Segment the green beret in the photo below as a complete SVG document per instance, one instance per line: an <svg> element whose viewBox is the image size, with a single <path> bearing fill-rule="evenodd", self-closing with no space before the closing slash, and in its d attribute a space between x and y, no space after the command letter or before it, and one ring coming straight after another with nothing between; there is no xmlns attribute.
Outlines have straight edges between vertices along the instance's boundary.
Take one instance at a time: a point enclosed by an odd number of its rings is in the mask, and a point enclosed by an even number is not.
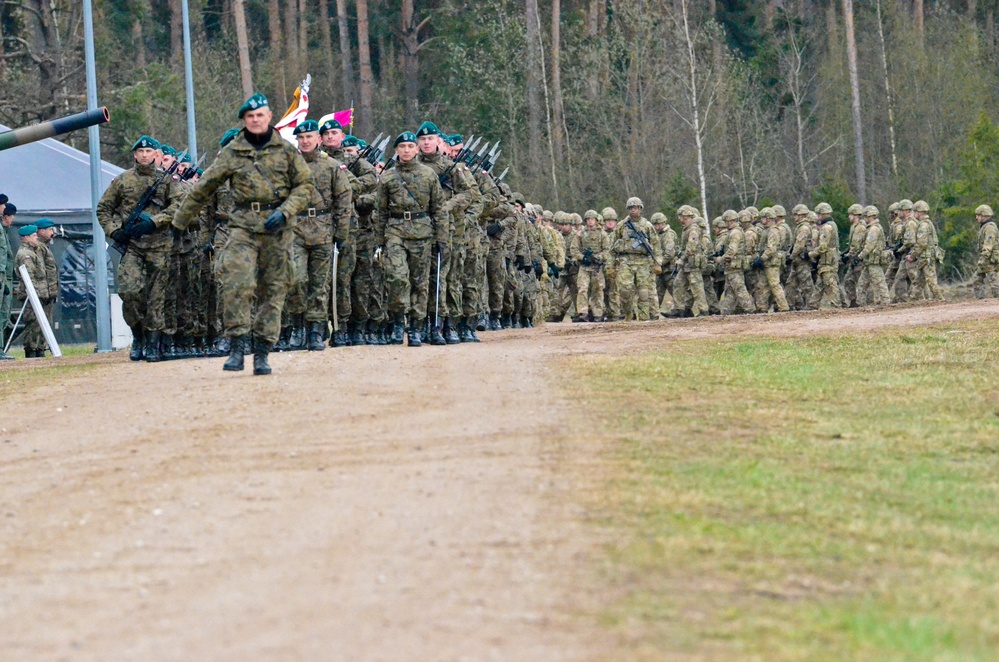
<svg viewBox="0 0 999 662"><path fill-rule="evenodd" d="M445 137L445 142L450 146L457 146L463 142L463 136L460 134L453 134Z"/></svg>
<svg viewBox="0 0 999 662"><path fill-rule="evenodd" d="M220 148L224 147L237 137L242 129L236 128L232 128L227 131L223 135L219 142Z"/></svg>
<svg viewBox="0 0 999 662"><path fill-rule="evenodd" d="M51 220L47 218L42 218L37 221L34 224L37 229L46 229L50 228L55 227L56 224Z"/></svg>
<svg viewBox="0 0 999 662"><path fill-rule="evenodd" d="M315 132L319 132L319 126L317 121L309 119L307 119L296 126L293 131L293 135L298 135L304 133Z"/></svg>
<svg viewBox="0 0 999 662"><path fill-rule="evenodd" d="M204 169L202 168L198 168L196 171L196 173L199 177L203 175L204 173Z"/></svg>
<svg viewBox="0 0 999 662"><path fill-rule="evenodd" d="M160 148L162 152L165 156L176 156L177 152L175 148L167 144L161 144Z"/></svg>
<svg viewBox="0 0 999 662"><path fill-rule="evenodd" d="M259 109L265 107L269 107L269 103L266 97L259 93L255 93L247 99L239 109L237 118L242 119L247 112Z"/></svg>
<svg viewBox="0 0 999 662"><path fill-rule="evenodd" d="M417 138L428 135L440 135L441 133L438 127L432 122L428 121L424 121L420 126L416 133Z"/></svg>
<svg viewBox="0 0 999 662"><path fill-rule="evenodd" d="M18 236L28 236L36 233L38 228L34 225L26 225L18 228Z"/></svg>
<svg viewBox="0 0 999 662"><path fill-rule="evenodd" d="M334 129L338 129L342 131L343 128L341 123L337 120L331 119L323 123L319 130L321 134Z"/></svg>
<svg viewBox="0 0 999 662"><path fill-rule="evenodd" d="M180 159L179 159L181 163L191 163L192 159L189 153L188 152L184 152Z"/></svg>
<svg viewBox="0 0 999 662"><path fill-rule="evenodd" d="M368 143L362 139L358 138L357 139L357 146L361 149L368 147Z"/></svg>
<svg viewBox="0 0 999 662"><path fill-rule="evenodd" d="M131 152L141 148L160 149L161 145L157 140L147 135L143 135L133 144Z"/></svg>
<svg viewBox="0 0 999 662"><path fill-rule="evenodd" d="M344 137L341 143L341 147L345 148L350 147L361 147L361 140L354 136L347 133Z"/></svg>
<svg viewBox="0 0 999 662"><path fill-rule="evenodd" d="M405 131L398 136L393 143L393 147L397 147L401 143L405 142L416 143L417 141L417 136L413 132L409 131Z"/></svg>

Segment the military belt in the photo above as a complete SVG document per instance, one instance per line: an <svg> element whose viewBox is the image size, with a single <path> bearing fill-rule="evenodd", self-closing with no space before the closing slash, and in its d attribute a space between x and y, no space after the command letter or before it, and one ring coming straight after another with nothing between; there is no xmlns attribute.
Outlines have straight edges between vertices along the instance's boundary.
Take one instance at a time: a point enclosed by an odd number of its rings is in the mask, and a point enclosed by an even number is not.
<svg viewBox="0 0 999 662"><path fill-rule="evenodd" d="M237 209L245 211L247 210L255 212L268 211L278 209L282 203L279 202L271 203L252 202L248 203L240 204L235 205Z"/></svg>
<svg viewBox="0 0 999 662"><path fill-rule="evenodd" d="M320 216L327 215L331 213L331 209L325 209L310 208L296 215L302 217L306 217L310 218Z"/></svg>
<svg viewBox="0 0 999 662"><path fill-rule="evenodd" d="M390 214L390 219L403 220L420 220L429 218L428 214L424 212L404 212L400 214Z"/></svg>

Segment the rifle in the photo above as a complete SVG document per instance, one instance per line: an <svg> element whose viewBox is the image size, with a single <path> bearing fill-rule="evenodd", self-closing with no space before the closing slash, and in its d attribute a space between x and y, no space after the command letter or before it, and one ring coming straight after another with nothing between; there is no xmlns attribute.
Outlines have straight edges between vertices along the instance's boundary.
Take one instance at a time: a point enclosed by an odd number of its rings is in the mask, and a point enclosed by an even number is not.
<svg viewBox="0 0 999 662"><path fill-rule="evenodd" d="M384 135L384 132L380 132L377 137L363 148L358 153L348 166L348 169L352 169L361 159L366 159L372 152L377 150L378 145L378 141L382 139Z"/></svg>
<svg viewBox="0 0 999 662"><path fill-rule="evenodd" d="M120 229L126 234L126 241L122 242L113 239L111 246L123 256L127 251L128 243L131 239L130 235L131 231L139 221L146 207L151 201L158 187L166 178L174 175L180 164L180 159L187 153L186 148L168 169L162 172L159 176L144 192L137 201L135 206Z"/></svg>
<svg viewBox="0 0 999 662"><path fill-rule="evenodd" d="M626 218L625 224L632 233L632 237L635 241L632 247L636 248L640 245L643 247L653 261L653 262L657 262L654 251L648 241L646 234L638 231L633 222L630 218Z"/></svg>
<svg viewBox="0 0 999 662"><path fill-rule="evenodd" d="M187 168L182 176L182 180L187 181L193 178L196 174L198 169L206 159L207 154L202 154L202 155L198 162L192 166Z"/></svg>
<svg viewBox="0 0 999 662"><path fill-rule="evenodd" d="M494 180L496 184L497 184L501 183L507 174L510 168L508 166L499 176L499 177Z"/></svg>
<svg viewBox="0 0 999 662"><path fill-rule="evenodd" d="M456 156L449 167L439 176L439 180L442 187L450 191L454 191L453 183L451 175L455 167L461 162L465 161L469 153L477 146L479 139L476 142L463 148Z"/></svg>

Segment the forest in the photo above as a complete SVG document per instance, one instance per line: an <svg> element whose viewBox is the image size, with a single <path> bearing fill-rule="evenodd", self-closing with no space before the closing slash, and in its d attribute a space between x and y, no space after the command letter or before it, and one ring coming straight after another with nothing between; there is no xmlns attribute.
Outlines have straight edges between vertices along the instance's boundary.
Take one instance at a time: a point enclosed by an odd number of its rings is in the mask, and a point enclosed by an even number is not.
<svg viewBox="0 0 999 662"><path fill-rule="evenodd" d="M368 140L380 131L395 134L430 118L445 130L503 141L500 168L511 167L507 182L547 208L578 211L620 205L630 194L643 198L648 213L691 203L712 219L727 208L827 201L839 212L855 201L882 207L903 197L929 201L948 255L944 276L956 280L966 275L977 227L970 210L981 203L995 204L999 135L996 98L999 80L995 0L392 0L189 0L199 151L213 153L218 135L237 123L236 108L253 90L267 94L278 116L290 104L298 82L311 73L311 117L354 106L354 133ZM181 0L94 0L99 103L112 109L112 122L101 129L103 158L127 167L132 140L146 132L181 148L186 140ZM0 122L14 128L86 108L81 0L0 0ZM86 150L86 134L80 131L64 140Z"/></svg>

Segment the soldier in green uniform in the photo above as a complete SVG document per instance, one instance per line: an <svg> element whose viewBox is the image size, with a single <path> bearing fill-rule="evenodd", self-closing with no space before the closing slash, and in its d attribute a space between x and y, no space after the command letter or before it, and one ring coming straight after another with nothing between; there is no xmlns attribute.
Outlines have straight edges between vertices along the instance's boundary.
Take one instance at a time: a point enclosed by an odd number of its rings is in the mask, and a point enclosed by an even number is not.
<svg viewBox="0 0 999 662"><path fill-rule="evenodd" d="M324 351L327 326L333 252L333 240L335 228L350 224L353 211L351 186L346 173L346 166L320 149L319 124L314 120L304 120L294 130L300 151L311 172L313 184L307 209L299 213L294 229L294 279L286 304L294 325L307 329L306 347L310 351Z"/></svg>
<svg viewBox="0 0 999 662"><path fill-rule="evenodd" d="M604 292L604 281L603 268L610 260L610 239L598 224L598 213L594 210L587 210L583 216L585 225L577 241L573 243L571 259L580 265L577 276L577 294L575 322L601 321L603 314Z"/></svg>
<svg viewBox="0 0 999 662"><path fill-rule="evenodd" d="M7 336L7 330L10 324L10 317L13 300L14 282L14 270L15 258L7 231L13 223L17 207L10 203L6 195L0 193L0 360L9 360L13 358L4 352Z"/></svg>
<svg viewBox="0 0 999 662"><path fill-rule="evenodd" d="M781 271L783 264L782 240L780 232L776 227L776 216L771 208L764 208L760 213L760 218L766 232L763 238L762 249L756 260L756 265L763 271L761 294L755 301L756 309L760 312L767 312L772 302L778 312L787 312L789 308L786 299L784 290L780 282Z"/></svg>
<svg viewBox="0 0 999 662"><path fill-rule="evenodd" d="M913 204L909 199L903 199L899 204L899 211L902 221L896 240L894 230L892 235L894 253L898 262L891 291L892 301L897 303L922 298L922 293L917 292L914 286L917 266L914 260L907 259L915 247L919 222L914 215Z"/></svg>
<svg viewBox="0 0 999 662"><path fill-rule="evenodd" d="M815 207L819 229L819 234L817 244L809 253L809 257L818 263L818 276L811 299L809 303L810 307L824 309L841 307L838 273L840 262L838 229L832 215L832 208L828 203L822 202Z"/></svg>
<svg viewBox="0 0 999 662"><path fill-rule="evenodd" d="M33 286L45 312L51 322L51 296L53 288L57 291L58 283L49 283L49 275L45 261L45 253L39 243L36 225L27 225L19 228L18 233L21 243L15 258L17 269L25 265ZM22 320L25 326L23 345L26 358L43 358L48 347L37 318L30 303L26 304ZM14 295L24 303L28 300L27 288L24 281L19 281Z"/></svg>
<svg viewBox="0 0 999 662"><path fill-rule="evenodd" d="M975 209L975 219L980 225L976 244L978 256L976 265L976 269L972 285L975 296L980 299L999 297L999 274L997 270L999 266L999 232L996 225L992 208L988 205L981 205Z"/></svg>
<svg viewBox="0 0 999 662"><path fill-rule="evenodd" d="M211 344L210 350L206 353L212 356L227 356L230 351L230 342L224 333L224 312L221 271L221 257L229 237L228 223L233 207L232 194L227 183L213 193L200 217L203 261L201 269L207 309L206 324L207 339ZM220 152L241 132L237 127L227 131L220 140Z"/></svg>
<svg viewBox="0 0 999 662"><path fill-rule="evenodd" d="M745 233L739 226L739 214L733 210L726 210L721 217L727 227L726 241L722 247L722 255L716 258L716 262L721 268L725 275L725 288L719 302L720 314L729 315L736 311L743 313L752 313L756 311L755 304L746 287L744 270L746 259Z"/></svg>
<svg viewBox="0 0 999 662"><path fill-rule="evenodd" d="M866 267L863 263L855 260L864 248L867 229L864 213L865 208L861 205L855 203L848 208L848 218L851 224L848 242L847 250L842 256L842 260L846 267L846 272L843 279L843 302L846 307L863 307L867 303L863 298L863 291L857 287L859 277Z"/></svg>
<svg viewBox="0 0 999 662"><path fill-rule="evenodd" d="M884 231L879 219L879 210L874 206L868 206L862 209L866 227L864 235L864 244L860 251L851 258L851 266L859 264L862 270L857 283L857 297L858 305L866 305L871 304L879 306L889 303L889 294L884 274L884 269L889 253L887 249Z"/></svg>
<svg viewBox="0 0 999 662"><path fill-rule="evenodd" d="M804 204L798 204L792 210L795 222L794 238L790 254L790 265L785 292L790 308L794 310L806 310L814 287L811 261L808 255L812 245L814 228L810 220L810 211Z"/></svg>
<svg viewBox="0 0 999 662"><path fill-rule="evenodd" d="M171 178L161 179L155 165L156 151L160 144L148 136L141 136L132 147L135 166L115 177L97 204L97 218L107 236L116 243L127 247L116 274L117 285L123 304L123 317L134 335L130 359L154 362L162 359L160 340L166 326L166 300L170 269L170 254L173 240L169 226L182 192ZM138 201L159 179L158 184L147 207L138 211L138 221L127 230L125 226Z"/></svg>
<svg viewBox="0 0 999 662"><path fill-rule="evenodd" d="M650 222L642 216L644 205L638 197L632 197L627 200L628 220L617 225L610 245L615 259L615 268L622 306L626 319L633 318L644 321L649 319L655 289L654 278L662 272L661 262L662 258L657 247L659 242L655 230Z"/></svg>
<svg viewBox="0 0 999 662"><path fill-rule="evenodd" d="M312 176L305 159L271 127L272 113L266 98L255 93L241 107L238 114L245 128L222 152L180 206L173 220L173 226L182 231L193 221L199 209L208 202L212 193L228 181L233 195L233 209L229 222L230 237L222 257L226 333L231 343L230 355L223 368L232 371L243 370L245 353L253 351L254 375L271 374L267 356L280 333L281 313L292 278L293 230L299 213L307 209L312 189ZM255 313L251 315L251 307L255 302Z"/></svg>
<svg viewBox="0 0 999 662"><path fill-rule="evenodd" d="M928 297L941 302L944 298L937 279L937 264L943 262L943 253L939 246L936 228L929 215L929 204L922 200L913 203L913 208L917 221L916 242L906 259L915 265L914 291L919 299Z"/></svg>
<svg viewBox="0 0 999 662"><path fill-rule="evenodd" d="M668 316L674 308L674 303L670 289L677 252L677 235L669 224L665 214L657 211L650 219L659 238L660 250L662 256L661 267L661 273L656 276L656 287L658 306L658 310L652 312Z"/></svg>
<svg viewBox="0 0 999 662"><path fill-rule="evenodd" d="M422 328L427 318L431 263L446 250L448 226L443 192L435 171L417 161L417 136L409 130L399 135L394 142L396 166L383 172L378 188L377 210L379 225L379 245L384 247L384 265L389 315L393 322L391 343L402 344L407 313L409 317L409 346L422 345Z"/></svg>
<svg viewBox="0 0 999 662"><path fill-rule="evenodd" d="M676 308L671 315L672 317L691 316L696 317L709 312L705 293L702 272L707 259L702 238L702 229L696 221L696 210L685 205L677 211L683 229L680 238L680 252L677 261L677 275L675 279L673 295Z"/></svg>

